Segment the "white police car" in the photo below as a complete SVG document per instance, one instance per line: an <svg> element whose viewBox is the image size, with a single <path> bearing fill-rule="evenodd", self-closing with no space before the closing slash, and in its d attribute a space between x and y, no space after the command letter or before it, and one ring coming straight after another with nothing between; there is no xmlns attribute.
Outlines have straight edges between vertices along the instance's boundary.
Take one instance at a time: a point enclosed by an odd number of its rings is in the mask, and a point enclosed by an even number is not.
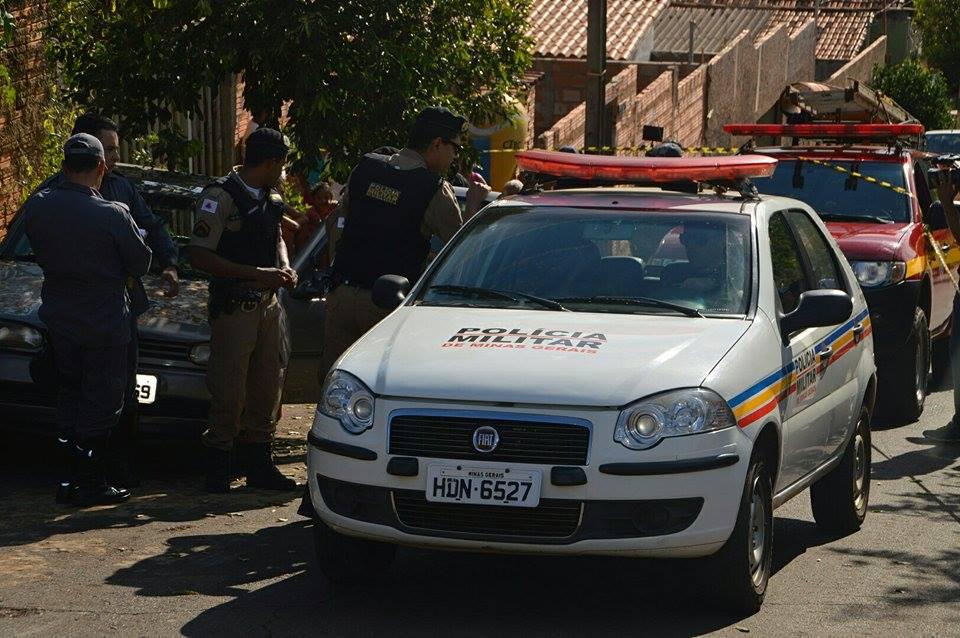
<svg viewBox="0 0 960 638"><path fill-rule="evenodd" d="M362 578L388 566L397 544L477 551L665 557L709 557L720 596L740 611L760 608L771 572L772 510L809 487L817 524L842 533L857 530L866 515L870 474L870 419L876 383L869 313L854 275L816 215L802 202L739 191L671 192L666 188L600 188L539 192L493 203L458 233L408 295L406 280L388 276L378 280L374 298L400 306L342 356L326 380L309 439L309 479L320 567L331 580ZM682 191L695 182L726 183L771 173L777 160L755 156L677 159L591 157L531 150L517 155L523 168L562 177L618 182L665 182Z"/></svg>

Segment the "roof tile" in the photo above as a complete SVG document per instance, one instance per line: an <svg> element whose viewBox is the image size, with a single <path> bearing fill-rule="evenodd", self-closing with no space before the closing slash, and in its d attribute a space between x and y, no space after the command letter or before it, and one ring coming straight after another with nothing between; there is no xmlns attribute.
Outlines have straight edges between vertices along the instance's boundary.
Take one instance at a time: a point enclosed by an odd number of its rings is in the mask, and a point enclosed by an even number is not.
<svg viewBox="0 0 960 638"><path fill-rule="evenodd" d="M583 0L535 0L531 13L530 35L536 40L535 57L556 57L585 58L587 34L587 2ZM668 4L669 0L608 0L607 13L607 59L622 60L631 59L637 42L651 25L654 19Z"/></svg>

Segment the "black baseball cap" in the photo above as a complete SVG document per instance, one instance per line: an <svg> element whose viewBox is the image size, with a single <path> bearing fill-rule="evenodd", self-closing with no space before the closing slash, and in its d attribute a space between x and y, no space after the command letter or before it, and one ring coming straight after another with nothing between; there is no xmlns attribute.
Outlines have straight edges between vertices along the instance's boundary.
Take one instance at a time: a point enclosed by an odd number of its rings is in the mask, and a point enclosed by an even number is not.
<svg viewBox="0 0 960 638"><path fill-rule="evenodd" d="M101 160L104 160L104 151L101 143L95 136L85 133L78 133L70 137L63 146L64 157L83 156L94 157Z"/></svg>
<svg viewBox="0 0 960 638"><path fill-rule="evenodd" d="M414 136L420 133L425 137L439 137L447 139L459 136L466 126L467 120L444 107L433 106L423 109L417 117L411 130Z"/></svg>
<svg viewBox="0 0 960 638"><path fill-rule="evenodd" d="M246 148L251 149L255 148L263 151L263 154L269 157L276 157L281 158L285 156L289 150L289 145L281 132L275 129L269 128L258 128L250 134L246 141Z"/></svg>

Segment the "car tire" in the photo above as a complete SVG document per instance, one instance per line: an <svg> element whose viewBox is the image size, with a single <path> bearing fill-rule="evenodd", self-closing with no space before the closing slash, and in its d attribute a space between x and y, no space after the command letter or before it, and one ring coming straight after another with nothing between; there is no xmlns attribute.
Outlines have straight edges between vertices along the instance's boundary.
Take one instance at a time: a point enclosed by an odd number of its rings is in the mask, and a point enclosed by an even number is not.
<svg viewBox="0 0 960 638"><path fill-rule="evenodd" d="M386 572L394 560L396 549L395 545L346 536L335 531L318 519L313 527L317 564L320 570L330 583L348 585L369 582Z"/></svg>
<svg viewBox="0 0 960 638"><path fill-rule="evenodd" d="M811 486L810 496L814 519L819 527L830 532L846 535L859 530L867 513L869 500L871 469L871 444L870 417L868 411L862 408L855 431L848 442L840 462L835 468Z"/></svg>
<svg viewBox="0 0 960 638"><path fill-rule="evenodd" d="M885 400L883 408L885 415L896 423L909 423L918 420L923 411L928 389L931 345L929 329L926 315L922 309L916 307L910 335L907 341L885 366L878 376L882 385L880 397Z"/></svg>
<svg viewBox="0 0 960 638"><path fill-rule="evenodd" d="M712 563L709 572L717 600L728 611L750 615L759 611L764 599L772 569L773 516L772 479L761 454L755 454L748 469L734 530L722 548L709 559Z"/></svg>

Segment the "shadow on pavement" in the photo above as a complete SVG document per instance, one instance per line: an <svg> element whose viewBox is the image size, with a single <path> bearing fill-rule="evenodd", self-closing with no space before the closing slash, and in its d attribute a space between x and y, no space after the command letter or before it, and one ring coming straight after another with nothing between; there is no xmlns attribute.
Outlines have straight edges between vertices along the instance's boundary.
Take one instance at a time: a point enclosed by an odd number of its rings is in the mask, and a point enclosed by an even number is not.
<svg viewBox="0 0 960 638"><path fill-rule="evenodd" d="M143 483L128 502L120 505L80 509L55 504L53 497L56 481L56 469L49 460L55 458L53 439L17 435L11 438L13 444L0 452L0 546L26 545L59 534L70 534L104 528L131 528L157 521L180 523L202 519L206 517L282 505L300 498L301 492L280 493L248 490L242 486L229 495L211 495L201 490L202 449L198 441L172 440L150 441L143 446L139 467ZM303 464L305 457L304 443L291 439L278 439L276 460L279 465Z"/></svg>
<svg viewBox="0 0 960 638"><path fill-rule="evenodd" d="M894 457L886 458L875 447L871 469L873 480L893 480L909 477L921 476L934 473L950 466L960 458L960 444L950 443L944 443L923 437L907 437L906 441L912 444L927 446L923 448L912 450Z"/></svg>

